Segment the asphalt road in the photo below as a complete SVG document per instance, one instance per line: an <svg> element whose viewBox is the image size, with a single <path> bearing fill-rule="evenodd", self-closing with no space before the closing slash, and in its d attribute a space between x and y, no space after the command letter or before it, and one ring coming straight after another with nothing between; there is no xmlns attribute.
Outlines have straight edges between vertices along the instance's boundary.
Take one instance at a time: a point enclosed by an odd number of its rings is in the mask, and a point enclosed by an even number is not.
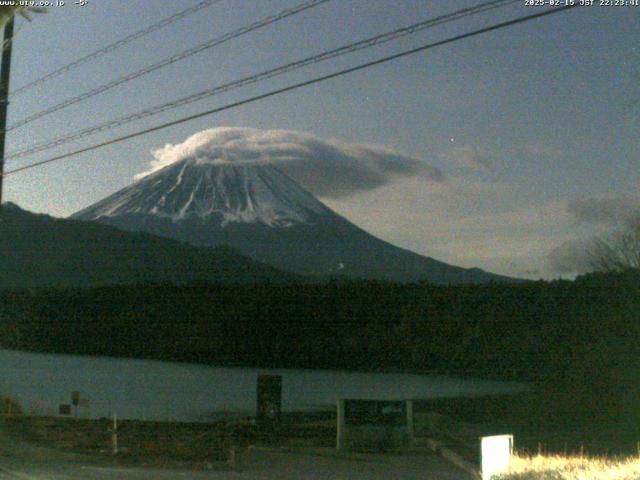
<svg viewBox="0 0 640 480"><path fill-rule="evenodd" d="M439 457L427 454L385 455L366 455L362 454L340 455L330 449L311 451L283 451L263 449L253 449L239 452L235 469L226 471L206 470L198 471L120 466L104 458L95 458L71 454L20 443L0 437L0 480L167 480L171 479L198 480L210 479L229 480L253 479L258 480L412 480L464 480L468 478L464 472L456 469Z"/></svg>

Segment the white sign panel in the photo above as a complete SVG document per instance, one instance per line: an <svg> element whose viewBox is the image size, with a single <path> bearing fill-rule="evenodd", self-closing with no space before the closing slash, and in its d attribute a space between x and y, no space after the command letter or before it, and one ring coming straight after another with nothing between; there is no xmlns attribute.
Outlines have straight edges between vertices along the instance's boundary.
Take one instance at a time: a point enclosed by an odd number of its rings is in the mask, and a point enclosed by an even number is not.
<svg viewBox="0 0 640 480"><path fill-rule="evenodd" d="M481 437L481 458L482 480L490 480L495 475L505 472L508 468L513 448L513 435L499 435L495 436Z"/></svg>

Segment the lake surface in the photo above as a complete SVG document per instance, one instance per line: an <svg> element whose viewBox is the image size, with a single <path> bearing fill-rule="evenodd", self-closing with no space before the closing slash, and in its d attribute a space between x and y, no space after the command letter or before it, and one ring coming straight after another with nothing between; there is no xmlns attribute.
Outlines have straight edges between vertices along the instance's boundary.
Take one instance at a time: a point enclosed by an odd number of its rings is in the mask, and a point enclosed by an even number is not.
<svg viewBox="0 0 640 480"><path fill-rule="evenodd" d="M397 400L445 397L463 397L514 392L527 388L522 384L504 382L409 374L348 372L344 371L240 368L233 368L144 360L29 353L0 349L0 395L7 395L18 401L25 412L40 415L57 415L59 404L71 404L71 391L79 391L83 400L77 415L86 418L109 417L115 412L121 418L153 420L204 421L223 416L242 416L255 415L257 377L261 374L282 375L282 411L328 410L335 408L336 401L341 398Z"/></svg>

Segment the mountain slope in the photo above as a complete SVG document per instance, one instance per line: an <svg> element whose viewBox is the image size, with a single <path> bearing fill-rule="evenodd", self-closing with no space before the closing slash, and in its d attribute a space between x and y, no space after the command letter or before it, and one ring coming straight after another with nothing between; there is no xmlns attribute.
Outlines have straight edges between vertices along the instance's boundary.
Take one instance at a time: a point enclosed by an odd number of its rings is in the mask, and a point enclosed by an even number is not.
<svg viewBox="0 0 640 480"><path fill-rule="evenodd" d="M331 210L274 167L254 165L250 166L219 165L199 162L193 159L171 165L73 215L72 218L88 220L120 217L139 214L170 220L174 223L195 220L223 228L232 223L253 224L259 223L272 227L288 227L296 224L311 223L319 216L331 216Z"/></svg>
<svg viewBox="0 0 640 480"><path fill-rule="evenodd" d="M160 283L172 283L181 284L194 282L241 283L295 281L297 277L258 263L240 255L228 248L211 249L195 247L148 234L124 232L101 224L62 219L27 212L12 204L5 204L0 210L0 288L65 287L87 287L111 284Z"/></svg>
<svg viewBox="0 0 640 480"><path fill-rule="evenodd" d="M456 267L401 249L374 237L335 213L275 167L270 165L248 164L237 165L213 161L201 161L191 157L167 166L72 216L76 219L97 221L131 231L143 231L201 246L229 245L250 257L282 269L306 275L335 275L407 282L426 280L435 283L480 283L511 280L481 270Z"/></svg>

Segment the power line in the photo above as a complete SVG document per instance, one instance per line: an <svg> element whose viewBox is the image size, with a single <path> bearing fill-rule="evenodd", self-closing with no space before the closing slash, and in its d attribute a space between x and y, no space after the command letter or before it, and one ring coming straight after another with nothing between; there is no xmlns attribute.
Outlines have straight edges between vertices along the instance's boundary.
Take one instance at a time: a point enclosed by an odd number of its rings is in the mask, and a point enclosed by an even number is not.
<svg viewBox="0 0 640 480"><path fill-rule="evenodd" d="M180 124L241 106L304 87L342 76L433 48L475 36L565 11L578 7L578 3L559 7L496 24L408 50L326 75L275 90L192 115L109 140L104 142L80 149L8 171L3 175L6 176L41 166L97 149Z"/></svg>
<svg viewBox="0 0 640 480"><path fill-rule="evenodd" d="M327 2L331 0L309 0L294 7L284 10L277 14L266 17L248 26L243 27L177 54L98 87L46 109L29 116L8 127L6 131L11 131L57 111L105 92L115 87L148 74L201 52L253 31L259 29Z"/></svg>
<svg viewBox="0 0 640 480"><path fill-rule="evenodd" d="M134 113L47 141L41 142L25 149L9 153L6 159L15 159L53 148L88 136L108 130L145 118L223 93L281 75L314 64L350 53L369 48L419 32L426 29L515 3L521 0L492 0L472 7L463 9L423 21L318 54L221 85Z"/></svg>
<svg viewBox="0 0 640 480"><path fill-rule="evenodd" d="M204 0L193 6L179 12L145 28L127 36L117 41L84 56L23 86L11 92L12 97L18 95L25 91L52 79L61 75L90 61L112 52L125 45L133 41L152 33L188 16L208 7L221 2L223 0Z"/></svg>

